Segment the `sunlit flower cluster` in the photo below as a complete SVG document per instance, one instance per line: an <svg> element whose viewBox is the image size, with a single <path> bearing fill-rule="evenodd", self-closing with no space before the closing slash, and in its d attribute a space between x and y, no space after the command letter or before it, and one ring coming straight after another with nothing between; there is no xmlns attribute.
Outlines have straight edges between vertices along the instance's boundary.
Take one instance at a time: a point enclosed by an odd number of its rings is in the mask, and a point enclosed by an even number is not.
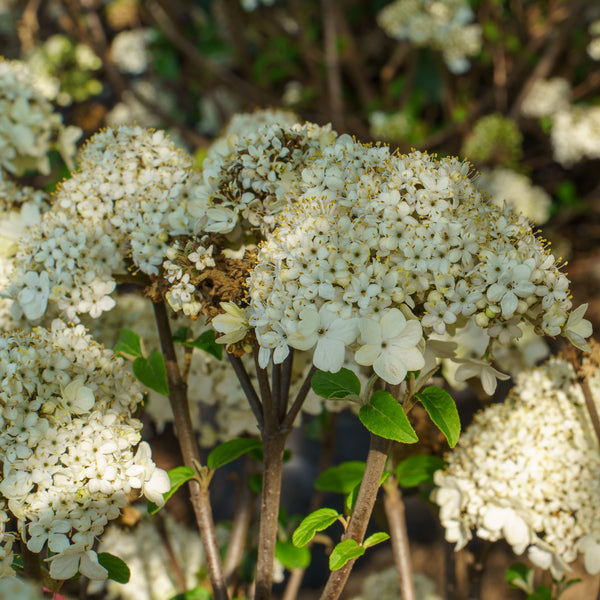
<svg viewBox="0 0 600 600"><path fill-rule="evenodd" d="M75 152L75 143L81 134L81 130L73 126L64 127L60 114L55 113L49 101L36 86L35 78L24 63L18 61L6 60L0 57L0 167L19 175L29 170L38 170L45 174L51 170L47 154L52 149L57 148L67 164L72 164L72 159Z"/></svg>
<svg viewBox="0 0 600 600"><path fill-rule="evenodd" d="M522 157L522 150L521 146L523 138L518 125L513 119L507 118L498 113L494 113L483 117L476 122L470 135L466 138L461 151L462 156L476 164L485 163L490 163L494 165L513 165Z"/></svg>
<svg viewBox="0 0 600 600"><path fill-rule="evenodd" d="M71 329L58 320L53 322L51 330L36 328L28 332L14 331L0 337L0 400L1 412L0 455L3 474L0 491L12 516L17 520L20 536L34 554L47 548L51 578L67 580L79 572L93 579L105 579L107 572L99 563L92 545L109 521L118 517L132 490L138 489L150 500L160 505L164 502L162 494L170 488L169 477L152 462L150 448L146 442L139 443L142 423L131 416L142 399L141 388L119 358L89 338L81 325Z"/></svg>
<svg viewBox="0 0 600 600"><path fill-rule="evenodd" d="M477 54L481 47L481 27L477 24L473 24L474 15L467 0L396 0L382 9L377 16L378 25L390 36L399 40L408 40L418 46L425 46L442 52L443 57L448 67L453 73L460 74L466 72L469 67L468 57Z"/></svg>
<svg viewBox="0 0 600 600"><path fill-rule="evenodd" d="M560 111L553 116L551 138L555 159L565 167L571 167L574 163L587 159L600 159L600 106L587 106L571 105L568 109Z"/></svg>
<svg viewBox="0 0 600 600"><path fill-rule="evenodd" d="M98 548L99 552L108 552L119 557L125 561L130 570L130 580L125 584L106 581L106 591L102 597L124 600L161 600L176 597L178 590L178 582L175 576L173 561L175 561L183 573L188 591L199 586L201 571L206 568L202 543L198 532L177 522L169 513L163 512L159 518L165 519L163 523L145 516L131 529L125 530L116 525L111 525L106 531ZM89 592L95 592L100 583L96 582Z"/></svg>
<svg viewBox="0 0 600 600"><path fill-rule="evenodd" d="M191 232L193 219L189 214L184 186L192 160L182 151L176 149L163 133L130 126L104 130L95 135L79 154L79 170L61 185L53 197L52 209L45 213L40 224L29 229L20 246L10 291L15 300L14 309L17 314L20 310L32 321L45 314L49 299L71 320L77 320L77 313L88 313L94 318L115 305L110 295L116 285L114 275L140 271L148 276L158 274L170 236Z"/></svg>
<svg viewBox="0 0 600 600"><path fill-rule="evenodd" d="M390 155L386 147L367 147L343 135L301 173L307 192L284 210L274 231L259 248L256 265L250 273L248 308L213 318L214 328L229 335L228 344L253 326L259 344L261 365L267 365L272 352L275 363L283 362L290 348L314 351L313 362L321 370L336 372L342 365L347 350L355 352L354 359L359 365L371 366L388 383L400 383L408 372L424 368L424 342L431 333L450 336L471 319L489 336L491 346L518 338L525 322L533 323L537 332L555 336L575 326L575 319L567 325L571 303L568 294L568 281L524 218L510 209L487 204L468 177L469 165L451 157L439 160L417 151L405 156ZM487 360L481 362L477 370L486 369Z"/></svg>
<svg viewBox="0 0 600 600"><path fill-rule="evenodd" d="M550 216L551 198L543 188L533 185L528 177L511 169L499 167L492 170L483 170L476 182L480 189L489 192L492 200L495 204L501 205L505 202L513 208L515 212L522 214L528 219L539 224L545 223Z"/></svg>
<svg viewBox="0 0 600 600"><path fill-rule="evenodd" d="M461 549L475 533L479 538L491 540L506 539L517 555L527 552L532 563L549 570L559 579L579 553L583 554L585 569L592 574L600 572L600 458L598 444L585 406L582 392L570 363L560 359L551 359L547 364L518 376L516 385L505 403L491 405L481 412L462 435L456 448L447 457L448 467L434 475L436 486L432 498L440 507L440 519L446 530L446 539ZM600 409L600 377L597 371L588 381L598 407Z"/></svg>

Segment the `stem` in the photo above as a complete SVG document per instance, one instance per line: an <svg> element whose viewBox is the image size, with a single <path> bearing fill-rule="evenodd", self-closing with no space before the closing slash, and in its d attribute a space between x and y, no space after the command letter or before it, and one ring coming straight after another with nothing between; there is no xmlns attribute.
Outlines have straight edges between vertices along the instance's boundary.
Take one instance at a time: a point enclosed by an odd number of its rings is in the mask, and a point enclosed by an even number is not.
<svg viewBox="0 0 600 600"><path fill-rule="evenodd" d="M285 590L283 595L282 600L296 600L299 591L304 577L305 569L298 568L300 569L293 569L291 572L287 582Z"/></svg>
<svg viewBox="0 0 600 600"><path fill-rule="evenodd" d="M399 578L401 596L403 600L416 600L410 555L409 541L406 526L405 509L402 494L395 476L390 475L384 485L384 506L389 525L394 559Z"/></svg>
<svg viewBox="0 0 600 600"><path fill-rule="evenodd" d="M187 588L185 574L179 562L168 534L164 520L161 515L160 518L155 522L155 526L161 538L168 556L169 566L174 576L176 584L176 589L178 593L184 593Z"/></svg>
<svg viewBox="0 0 600 600"><path fill-rule="evenodd" d="M342 539L354 539L360 544L363 540L373 508L391 445L391 441L371 433L371 442L364 475L359 491L356 503L347 530ZM320 600L336 600L341 593L356 559L345 564L342 568L331 573Z"/></svg>
<svg viewBox="0 0 600 600"><path fill-rule="evenodd" d="M444 540L443 543L443 547L445 563L445 596L446 600L454 600L456 593L456 560L454 548L454 545Z"/></svg>
<svg viewBox="0 0 600 600"><path fill-rule="evenodd" d="M287 411L291 381L294 351L294 349L290 347L289 352L282 365L281 380L281 394L280 415L280 420L283 420Z"/></svg>
<svg viewBox="0 0 600 600"><path fill-rule="evenodd" d="M291 430L294 422L310 389L311 381L313 375L316 370L316 366L312 365L289 411L283 420L282 427L285 430Z"/></svg>
<svg viewBox="0 0 600 600"><path fill-rule="evenodd" d="M323 22L325 59L327 70L327 81L328 87L331 118L333 125L336 129L344 129L344 111L342 90L343 90L339 58L337 46L337 30L336 15L337 11L336 0L321 0L322 18Z"/></svg>
<svg viewBox="0 0 600 600"><path fill-rule="evenodd" d="M271 591L273 575L273 567L277 534L281 487L283 455L287 433L281 433L281 430L274 435L270 435L267 431L263 435L264 460L263 485L261 500L261 508L259 530L259 543L258 550L256 584L254 600L269 600L271 596Z"/></svg>
<svg viewBox="0 0 600 600"><path fill-rule="evenodd" d="M39 582L44 581L39 554L33 552L29 550L25 542L21 539L20 546L23 563L24 574L26 578Z"/></svg>
<svg viewBox="0 0 600 600"><path fill-rule="evenodd" d="M263 409L262 404L257 394L245 368L240 358L229 353L227 353L230 362L247 398L253 413L258 422L260 430L264 425Z"/></svg>
<svg viewBox="0 0 600 600"><path fill-rule="evenodd" d="M153 303L156 321L165 362L170 395L169 396L179 443L185 466L195 468L200 461L200 454L192 424L187 395L187 385L181 376L173 343L167 311L163 300ZM214 596L214 600L228 600L228 596L216 538L208 489L201 488L199 481L192 479L189 484L192 504L205 551Z"/></svg>
<svg viewBox="0 0 600 600"><path fill-rule="evenodd" d="M593 396L587 379L579 374L578 381L581 387L584 397L586 407L598 442L600 445L600 420Z"/></svg>

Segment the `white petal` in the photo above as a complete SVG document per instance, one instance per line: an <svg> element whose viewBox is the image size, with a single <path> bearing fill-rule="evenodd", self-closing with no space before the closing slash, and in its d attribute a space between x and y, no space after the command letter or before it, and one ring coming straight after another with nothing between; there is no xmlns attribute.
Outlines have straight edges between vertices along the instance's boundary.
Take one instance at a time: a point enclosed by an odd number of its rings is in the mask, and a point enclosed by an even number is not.
<svg viewBox="0 0 600 600"><path fill-rule="evenodd" d="M387 311L380 321L380 329L386 339L394 338L402 333L407 325L406 318L400 310L396 308L392 308Z"/></svg>
<svg viewBox="0 0 600 600"><path fill-rule="evenodd" d="M345 346L342 341L330 339L324 337L319 340L314 353L313 363L319 370L335 373L341 369L345 358Z"/></svg>

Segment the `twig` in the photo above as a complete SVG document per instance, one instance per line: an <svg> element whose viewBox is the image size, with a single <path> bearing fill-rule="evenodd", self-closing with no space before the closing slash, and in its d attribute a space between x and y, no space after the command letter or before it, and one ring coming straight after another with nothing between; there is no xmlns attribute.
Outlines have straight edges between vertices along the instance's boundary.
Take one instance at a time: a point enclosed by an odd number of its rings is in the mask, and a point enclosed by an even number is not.
<svg viewBox="0 0 600 600"><path fill-rule="evenodd" d="M405 508L400 488L394 475L390 475L384 485L384 507L389 525L394 559L399 578L401 596L403 600L416 600L410 555L410 550L405 517Z"/></svg>
<svg viewBox="0 0 600 600"><path fill-rule="evenodd" d="M281 384L281 395L280 418L282 420L286 414L288 405L292 371L294 351L294 349L290 347L289 352L282 365Z"/></svg>
<svg viewBox="0 0 600 600"><path fill-rule="evenodd" d="M600 420L594 399L587 378L580 374L578 374L578 381L583 393L586 407L598 442L600 445Z"/></svg>
<svg viewBox="0 0 600 600"><path fill-rule="evenodd" d="M167 553L169 563L169 567L174 576L176 583L176 591L179 593L183 593L186 591L187 587L185 574L176 555L167 531L164 520L160 513L154 524L161 538Z"/></svg>
<svg viewBox="0 0 600 600"><path fill-rule="evenodd" d="M264 426L263 407L246 370L240 358L230 353L226 353L229 359L231 364L249 403L252 411L259 424L260 430Z"/></svg>
<svg viewBox="0 0 600 600"><path fill-rule="evenodd" d="M354 539L360 544L363 540L374 505L389 451L391 447L391 441L371 434L370 450L367 458L365 472L363 477L354 509L347 529L342 539ZM336 600L340 595L356 559L348 562L338 570L331 572L325 588L320 598L322 600Z"/></svg>
<svg viewBox="0 0 600 600"><path fill-rule="evenodd" d="M454 545L444 540L443 545L445 565L445 596L446 600L455 600L456 590L456 562Z"/></svg>
<svg viewBox="0 0 600 600"><path fill-rule="evenodd" d="M325 61L327 68L327 79L330 111L332 123L335 129L344 130L344 120L343 91L337 43L336 4L336 0L321 0L321 5L324 35Z"/></svg>
<svg viewBox="0 0 600 600"><path fill-rule="evenodd" d="M187 395L187 385L181 377L171 333L169 320L165 304L163 300L153 303L156 321L167 373L169 396L179 443L185 465L195 469L200 460L199 450L192 424ZM216 537L208 489L200 485L199 480L193 479L189 483L192 503L204 548L214 596L214 600L228 600L228 595Z"/></svg>
<svg viewBox="0 0 600 600"><path fill-rule="evenodd" d="M316 370L316 366L312 365L289 411L283 420L282 427L287 430L291 430L294 422L303 404L310 389L311 381L313 375Z"/></svg>

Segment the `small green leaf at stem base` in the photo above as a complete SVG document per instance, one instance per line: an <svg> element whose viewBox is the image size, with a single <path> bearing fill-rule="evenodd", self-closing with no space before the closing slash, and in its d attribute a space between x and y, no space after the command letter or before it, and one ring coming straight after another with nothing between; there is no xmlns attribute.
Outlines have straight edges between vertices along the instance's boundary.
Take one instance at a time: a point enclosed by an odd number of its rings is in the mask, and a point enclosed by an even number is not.
<svg viewBox="0 0 600 600"><path fill-rule="evenodd" d="M461 426L455 402L448 392L437 386L429 386L416 395L417 399L421 402L431 419L434 423L446 437L451 448L457 444L461 430Z"/></svg>
<svg viewBox="0 0 600 600"><path fill-rule="evenodd" d="M311 388L320 397L331 400L339 400L351 398L357 400L360 393L360 382L356 374L348 369L343 368L335 374L316 370L311 380Z"/></svg>
<svg viewBox="0 0 600 600"><path fill-rule="evenodd" d="M393 440L404 443L414 443L418 441L418 437L410 423L402 407L389 392L382 390L378 390L373 393L368 403L360 408L359 415L360 420L370 432L384 438Z"/></svg>
<svg viewBox="0 0 600 600"><path fill-rule="evenodd" d="M403 460L397 465L395 473L399 483L402 487L415 487L421 484L433 484L433 474L438 470L443 468L445 464L444 460L439 457L431 455L419 454L407 458Z"/></svg>
<svg viewBox="0 0 600 600"><path fill-rule="evenodd" d="M390 538L389 534L384 532L377 532L368 537L363 543L364 548L368 548L383 542Z"/></svg>
<svg viewBox="0 0 600 600"><path fill-rule="evenodd" d="M98 563L108 571L108 578L118 583L125 584L129 582L130 578L130 570L125 562L120 558L109 553L104 552L98 554Z"/></svg>
<svg viewBox="0 0 600 600"><path fill-rule="evenodd" d="M211 451L207 459L207 466L214 470L223 466L231 462L244 454L249 452L258 448L262 448L262 443L258 440L247 438L238 438L222 443Z"/></svg>
<svg viewBox="0 0 600 600"><path fill-rule="evenodd" d="M345 494L350 493L361 481L363 477L365 469L365 463L362 461L347 461L323 471L317 478L313 486L319 490Z"/></svg>
<svg viewBox="0 0 600 600"><path fill-rule="evenodd" d="M114 349L115 354L130 360L143 356L141 344L140 336L128 328L122 328L119 335L119 339Z"/></svg>
<svg viewBox="0 0 600 600"><path fill-rule="evenodd" d="M223 346L215 341L215 331L211 329L205 331L193 340L188 340L180 335L177 339L173 337L174 341L188 347L196 348L204 351L210 354L218 360L222 360ZM176 333L183 329L184 328L179 328Z"/></svg>
<svg viewBox="0 0 600 600"><path fill-rule="evenodd" d="M287 570L302 569L306 569L309 565L311 561L311 553L307 546L299 547L295 546L291 540L282 541L278 540L276 544L275 556Z"/></svg>
<svg viewBox="0 0 600 600"><path fill-rule="evenodd" d="M198 586L194 588L183 593L178 594L169 600L211 600L212 596L208 589L202 586Z"/></svg>
<svg viewBox="0 0 600 600"><path fill-rule="evenodd" d="M148 356L148 358L140 357L136 358L133 363L133 371L138 380L149 388L165 396L169 397L169 389L167 379L165 361L163 355L159 352L155 351Z"/></svg>
<svg viewBox="0 0 600 600"><path fill-rule="evenodd" d="M322 508L308 515L299 525L294 532L292 538L293 544L297 547L302 547L312 540L316 533L327 528L342 516L334 509L326 508Z"/></svg>
<svg viewBox="0 0 600 600"><path fill-rule="evenodd" d="M505 579L509 586L525 591L527 593L533 593L534 587L533 579L534 577L534 570L521 563L515 563L508 568L505 575Z"/></svg>
<svg viewBox="0 0 600 600"><path fill-rule="evenodd" d="M329 564L330 570L334 571L340 569L349 561L357 558L361 556L365 553L365 547L359 544L353 539L348 539L337 544L334 548L329 558Z"/></svg>
<svg viewBox="0 0 600 600"><path fill-rule="evenodd" d="M196 472L193 468L185 466L179 466L168 471L169 481L170 479L171 489L167 492L163 494L166 503L169 498L184 484L195 476ZM155 514L162 508L151 502L147 502L149 514Z"/></svg>

